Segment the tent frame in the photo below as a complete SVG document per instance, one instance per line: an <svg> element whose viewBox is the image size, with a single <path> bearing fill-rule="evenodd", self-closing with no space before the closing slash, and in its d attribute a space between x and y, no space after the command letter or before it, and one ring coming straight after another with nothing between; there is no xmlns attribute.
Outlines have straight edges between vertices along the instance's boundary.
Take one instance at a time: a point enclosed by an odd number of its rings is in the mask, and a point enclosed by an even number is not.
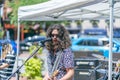
<svg viewBox="0 0 120 80"><path fill-rule="evenodd" d="M116 1L112 0L110 0L110 7L109 5L110 13L110 18L109 16L110 20L110 30L109 43L110 41L109 46L110 44L109 49L109 67L108 65L109 69L108 80L112 80L112 62L111 64L112 60L112 45L113 31L113 19L114 15L113 17L113 11L114 5L117 0ZM21 20L18 16L18 26L17 31L18 29L17 33L18 31L17 36L17 64L16 64L18 68L18 61L19 49L20 35L20 22ZM18 75L20 74L16 74L17 78L16 80L18 80ZM59 15L64 14L64 12L62 13ZM42 13L42 15L43 15L43 14Z"/></svg>
<svg viewBox="0 0 120 80"><path fill-rule="evenodd" d="M108 70L109 68L108 73L108 80L112 80L112 66L113 60L112 62L113 58L112 60L113 55L112 51L112 47L113 43L112 45L113 35L113 11L115 10L113 10L115 2L114 4L114 0L110 0L110 7L109 5L110 9L110 32L109 36L110 34L109 39L109 46L110 44L109 49L109 61Z"/></svg>

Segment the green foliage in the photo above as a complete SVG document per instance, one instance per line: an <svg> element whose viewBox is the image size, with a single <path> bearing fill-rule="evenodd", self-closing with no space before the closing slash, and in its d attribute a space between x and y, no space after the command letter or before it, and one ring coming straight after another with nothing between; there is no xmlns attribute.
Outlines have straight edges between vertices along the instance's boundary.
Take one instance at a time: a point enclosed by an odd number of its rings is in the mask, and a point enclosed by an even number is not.
<svg viewBox="0 0 120 80"><path fill-rule="evenodd" d="M34 57L27 61L25 65L25 73L22 74L22 76L25 76L31 80L42 80L42 75L41 70L42 72L43 61L36 56L39 54L42 54L43 48L40 48L36 54L38 54L36 55L34 55ZM29 49L29 53L32 54L33 54L33 51L37 49L39 46L38 47L35 43L35 45L32 45Z"/></svg>
<svg viewBox="0 0 120 80"><path fill-rule="evenodd" d="M8 6L9 4L9 8L10 6L13 10L9 15L8 17L10 18L10 23L16 25L17 25L18 13L18 8L21 6L31 5L40 3L48 1L49 0L14 0L10 2L9 2Z"/></svg>
<svg viewBox="0 0 120 80"><path fill-rule="evenodd" d="M31 47L30 45L29 52L31 55L33 51L37 49L37 47L40 47L36 45L32 45ZM41 54L43 50L42 46L38 51L37 54Z"/></svg>
<svg viewBox="0 0 120 80"><path fill-rule="evenodd" d="M98 25L99 20L90 20L90 21L94 27L97 27Z"/></svg>
<svg viewBox="0 0 120 80"><path fill-rule="evenodd" d="M37 76L36 78L35 76L35 80L44 80L42 78Z"/></svg>
<svg viewBox="0 0 120 80"><path fill-rule="evenodd" d="M36 58L32 58L26 62L25 67L25 73L22 74L22 75L27 77L28 79L33 80L38 80L36 79L42 80L42 72L41 74L42 68L42 61L40 59Z"/></svg>
<svg viewBox="0 0 120 80"><path fill-rule="evenodd" d="M49 0L18 0L20 1L20 5L23 6L36 4L48 1Z"/></svg>
<svg viewBox="0 0 120 80"><path fill-rule="evenodd" d="M0 29L0 39L2 39L4 35L4 30Z"/></svg>

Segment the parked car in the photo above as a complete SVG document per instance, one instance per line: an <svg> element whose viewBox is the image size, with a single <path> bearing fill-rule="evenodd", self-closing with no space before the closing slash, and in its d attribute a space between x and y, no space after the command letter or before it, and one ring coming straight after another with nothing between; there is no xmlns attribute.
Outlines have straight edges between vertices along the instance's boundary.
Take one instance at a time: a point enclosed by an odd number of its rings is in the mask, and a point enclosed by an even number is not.
<svg viewBox="0 0 120 80"><path fill-rule="evenodd" d="M20 42L20 50L23 51L28 51L30 46L33 45L34 42L38 42L39 44L39 41L45 40L46 37L44 36L40 36L36 35L32 37L27 37L27 38Z"/></svg>
<svg viewBox="0 0 120 80"><path fill-rule="evenodd" d="M107 37L103 36L82 36L77 39L73 40L72 41L72 46L71 47L72 51L88 51L99 52L103 53L103 56L108 57L109 55L109 39ZM120 41L116 39L113 39L113 48L112 49L113 53L120 53Z"/></svg>
<svg viewBox="0 0 120 80"><path fill-rule="evenodd" d="M81 31L81 29L77 27L78 28L66 28L69 33L69 37L72 39L74 39L78 38L78 33L82 32Z"/></svg>

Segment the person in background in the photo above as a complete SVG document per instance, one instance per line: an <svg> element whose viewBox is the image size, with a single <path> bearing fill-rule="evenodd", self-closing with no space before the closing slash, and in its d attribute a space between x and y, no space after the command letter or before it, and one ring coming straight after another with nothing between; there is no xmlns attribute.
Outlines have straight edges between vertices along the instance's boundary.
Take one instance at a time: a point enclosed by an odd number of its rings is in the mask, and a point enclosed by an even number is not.
<svg viewBox="0 0 120 80"><path fill-rule="evenodd" d="M115 69L116 74L117 73L120 72L120 59L119 59L116 64Z"/></svg>
<svg viewBox="0 0 120 80"><path fill-rule="evenodd" d="M120 75L120 59L118 59L117 63L115 65L114 74L114 78L117 80L119 79Z"/></svg>
<svg viewBox="0 0 120 80"><path fill-rule="evenodd" d="M48 73L47 71L44 77L43 80L73 80L74 72L74 56L72 52L70 47L71 45L71 44L68 32L64 27L65 26L63 26L59 24L55 24L51 26L50 26L47 31L47 35L46 33L47 38L51 38L52 40L48 42L45 43L47 50L48 50L47 61L48 69ZM60 61L57 68L57 73L53 73L56 75L54 76L51 77L51 74L53 74L52 71L54 65L56 60L56 56L57 57L60 55L58 54L62 54L61 59L60 57ZM61 51L61 53L58 52Z"/></svg>
<svg viewBox="0 0 120 80"><path fill-rule="evenodd" d="M46 36L46 32L42 29L40 29L40 36Z"/></svg>
<svg viewBox="0 0 120 80"><path fill-rule="evenodd" d="M1 60L0 69L0 80L7 80L7 79L12 73L15 61L16 57L15 59L16 56L12 48L12 45L8 43L9 44L4 44L2 50Z"/></svg>

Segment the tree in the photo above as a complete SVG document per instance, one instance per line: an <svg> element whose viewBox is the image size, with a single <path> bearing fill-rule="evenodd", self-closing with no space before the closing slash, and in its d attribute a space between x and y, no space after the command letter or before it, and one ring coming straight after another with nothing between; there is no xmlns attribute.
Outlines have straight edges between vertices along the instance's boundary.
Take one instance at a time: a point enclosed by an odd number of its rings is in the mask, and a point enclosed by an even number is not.
<svg viewBox="0 0 120 80"><path fill-rule="evenodd" d="M10 24L12 24L17 25L18 14L17 16L18 12L18 8L21 6L31 5L40 3L48 1L49 0L6 0L10 3L6 3L9 5L7 6L12 8L12 12L8 14L8 16L10 20Z"/></svg>

